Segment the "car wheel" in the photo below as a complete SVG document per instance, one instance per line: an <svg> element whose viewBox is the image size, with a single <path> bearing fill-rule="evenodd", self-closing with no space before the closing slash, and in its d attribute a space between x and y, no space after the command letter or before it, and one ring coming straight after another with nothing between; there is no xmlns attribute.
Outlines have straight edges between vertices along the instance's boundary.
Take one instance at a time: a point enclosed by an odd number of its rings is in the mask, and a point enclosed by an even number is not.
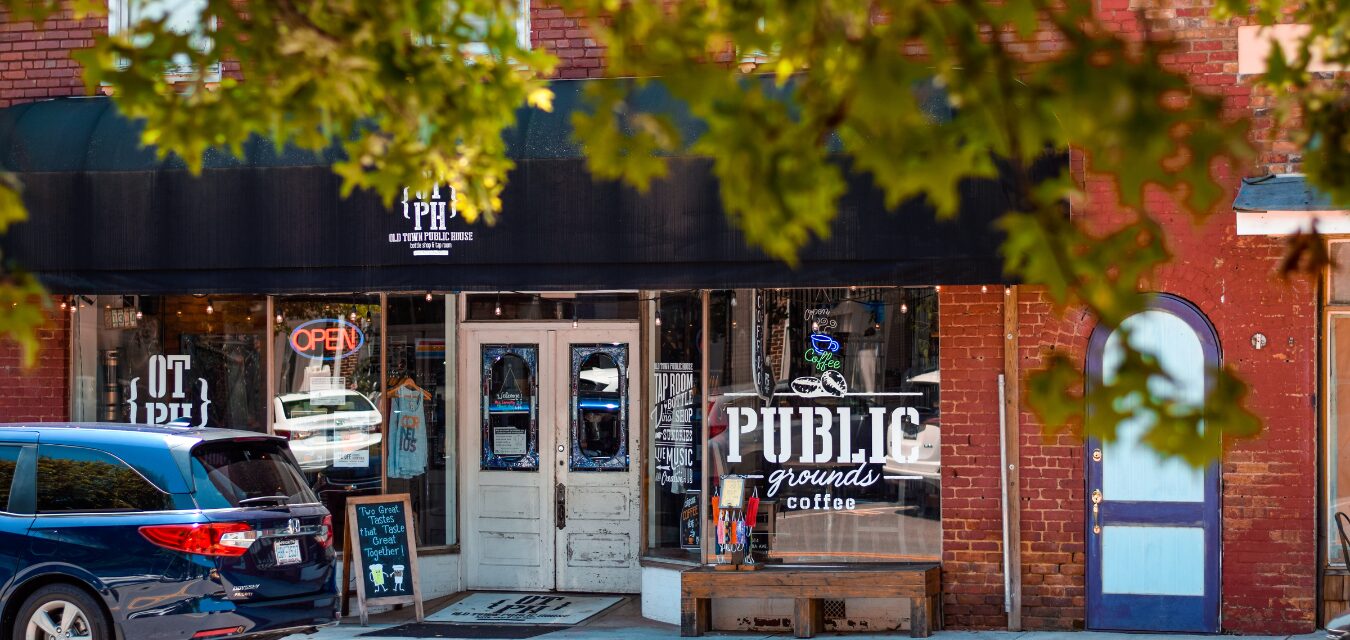
<svg viewBox="0 0 1350 640"><path fill-rule="evenodd" d="M112 640L109 625L96 601L80 588L64 584L54 584L41 588L31 595L19 611L12 634L13 640Z"/></svg>

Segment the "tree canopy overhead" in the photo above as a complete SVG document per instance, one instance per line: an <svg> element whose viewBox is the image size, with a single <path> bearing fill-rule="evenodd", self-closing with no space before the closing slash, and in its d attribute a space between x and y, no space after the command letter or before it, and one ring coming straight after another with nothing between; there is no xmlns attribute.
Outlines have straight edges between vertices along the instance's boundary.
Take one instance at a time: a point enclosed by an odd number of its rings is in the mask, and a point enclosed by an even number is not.
<svg viewBox="0 0 1350 640"><path fill-rule="evenodd" d="M1226 192L1214 173L1221 164L1241 168L1252 155L1247 121L1164 63L1170 42L1118 34L1096 19L1092 0L952 0L670 0L663 2L560 0L606 49L609 74L636 78L631 84L607 83L573 121L593 174L644 188L666 172L665 153L685 148L711 158L725 210L751 243L791 266L803 245L828 234L845 184L838 156L873 178L892 207L909 198L924 197L942 217L957 215L959 180L1004 174L1013 184L1013 205L1001 217L1009 275L1041 286L1061 308L1082 307L1113 328L1147 304L1137 291L1169 257L1161 220L1143 206L1146 190L1163 189L1200 222L1221 204ZM79 53L89 90L109 89L125 115L145 120L143 142L200 170L202 153L215 146L238 150L253 133L316 151L340 141L347 158L334 166L346 190L369 189L391 202L404 187L454 186L465 219L493 221L511 167L501 135L522 105L550 108L549 78L558 60L518 34L519 3L509 0L201 0L194 30L164 16L142 20ZM1226 437L1255 435L1260 423L1242 404L1246 386L1228 369L1219 370L1203 407L1151 394L1148 381L1166 377L1156 358L1128 347L1115 379L1083 398L1081 366L1059 353L1028 382L1029 399L1049 430L1080 426L1090 435L1110 438L1122 417L1146 412L1154 417L1145 441L1159 451L1199 464L1216 458ZM1335 182L1350 163L1349 101L1276 49L1266 84L1303 108L1308 170L1321 186L1346 200L1350 185ZM1084 201L1072 174L1034 181L1029 168L1046 153L1071 148L1082 155L1087 171L1115 178L1119 199L1134 215L1108 231L1090 231L1066 204ZM34 354L43 297L39 283L11 265L0 288L0 328ZM654 75L707 126L696 139L686 140L666 116L641 111L631 92ZM1333 43L1342 63L1350 11L1330 1L1303 4L1297 17L1317 25L1310 38ZM26 217L16 177L0 182L0 229ZM3 0L14 18L43 19L62 8L61 0ZM953 109L950 119L932 119L915 87L939 85ZM1263 0L1258 20L1287 19L1276 0ZM107 6L95 0L75 0L76 12L102 13ZM1246 14L1246 2L1224 0L1218 11ZM777 82L747 82L748 66Z"/></svg>

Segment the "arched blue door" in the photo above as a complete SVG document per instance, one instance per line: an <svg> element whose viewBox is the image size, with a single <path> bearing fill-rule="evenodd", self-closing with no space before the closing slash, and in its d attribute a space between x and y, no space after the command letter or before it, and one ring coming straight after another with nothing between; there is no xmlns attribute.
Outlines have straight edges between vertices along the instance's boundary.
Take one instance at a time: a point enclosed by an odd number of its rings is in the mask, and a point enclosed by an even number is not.
<svg viewBox="0 0 1350 640"><path fill-rule="evenodd" d="M1152 417L1123 420L1117 427L1118 438L1110 443L1089 439L1086 454L1087 625L1090 629L1218 633L1220 531L1217 463L1198 470L1179 460L1164 460L1139 440L1153 421ZM1130 334L1130 345L1155 356L1172 380L1152 380L1152 393L1187 402L1202 402L1206 388L1212 383L1210 371L1220 363L1220 350L1214 330L1202 313L1188 302L1171 296L1157 296L1149 309L1129 317L1123 324ZM1111 382L1121 362L1123 333L1100 328L1091 336L1087 370L1089 386Z"/></svg>

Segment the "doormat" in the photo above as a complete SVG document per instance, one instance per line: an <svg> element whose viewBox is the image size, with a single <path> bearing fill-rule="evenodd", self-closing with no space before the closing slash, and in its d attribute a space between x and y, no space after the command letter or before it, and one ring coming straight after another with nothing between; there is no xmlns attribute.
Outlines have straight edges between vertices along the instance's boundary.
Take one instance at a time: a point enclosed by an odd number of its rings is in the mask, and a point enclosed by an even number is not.
<svg viewBox="0 0 1350 640"><path fill-rule="evenodd" d="M566 628L566 625L544 625L460 624L440 622L408 623L407 624L360 634L361 637L434 638L480 640L478 639L507 640L516 640L532 638Z"/></svg>
<svg viewBox="0 0 1350 640"><path fill-rule="evenodd" d="M472 594L427 617L426 621L437 622L513 624L530 625L552 624L557 625L575 625L597 614L622 601L623 597L582 596L558 594L493 593Z"/></svg>

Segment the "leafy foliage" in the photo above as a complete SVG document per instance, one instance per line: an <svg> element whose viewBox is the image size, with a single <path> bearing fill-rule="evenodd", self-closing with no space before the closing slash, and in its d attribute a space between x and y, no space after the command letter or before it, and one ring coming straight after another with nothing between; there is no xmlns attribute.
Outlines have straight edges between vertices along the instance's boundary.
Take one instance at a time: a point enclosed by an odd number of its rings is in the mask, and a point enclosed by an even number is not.
<svg viewBox="0 0 1350 640"><path fill-rule="evenodd" d="M873 177L891 205L921 195L944 217L957 214L959 180L1002 175L1013 184L1014 203L1000 223L1009 236L1003 248L1008 273L1045 287L1059 306L1085 306L1102 322L1113 327L1146 307L1147 298L1136 293L1168 255L1162 228L1142 207L1145 188L1163 188L1200 219L1219 203L1223 190L1210 173L1215 161L1247 158L1246 123L1223 120L1220 97L1195 92L1185 77L1162 66L1166 43L1133 43L1115 36L1091 17L1091 2L870 0L708 0L655 3L568 0L567 5L608 21L598 22L598 39L609 47L611 71L618 76L657 77L708 126L694 142L643 133L618 137L620 118L634 118L631 94L610 90L593 94L596 115L578 127L594 171L641 186L664 169L658 156L625 168L634 151L672 153L686 145L713 158L724 206L753 243L788 263L811 238L826 236L844 185L840 154ZM1154 397L1147 388L1168 378L1149 355L1129 347L1116 381L1082 396L1083 371L1061 353L1029 381L1029 400L1051 431L1081 424L1089 435L1111 438L1125 408L1156 416L1146 441L1165 455L1179 455L1198 465L1219 455L1224 435L1254 435L1255 417L1240 403L1245 387L1227 370L1214 372L1217 382L1205 404L1191 406ZM1089 233L1064 205L1080 196L1070 175L1035 181L1032 166L1047 153L1072 147L1084 153L1092 171L1115 176L1122 201L1141 213L1108 233ZM773 83L751 81L729 63L751 55L775 74ZM1018 46L1039 38L1063 41L1063 50L1034 59ZM934 85L946 96L951 117L935 118L925 101Z"/></svg>
<svg viewBox="0 0 1350 640"><path fill-rule="evenodd" d="M1085 307L1112 328L1148 304L1138 292L1168 255L1161 226L1143 206L1145 189L1163 189L1201 220L1224 194L1211 172L1217 162L1248 158L1245 121L1223 119L1220 98L1200 92L1160 62L1168 43L1126 41L1095 21L1091 0L956 0L936 3L925 0L561 0L588 23L607 50L610 74L635 80L607 85L590 96L591 108L573 119L593 173L644 188L665 174L668 154L691 151L711 158L725 209L753 245L792 265L801 247L828 234L845 186L844 167L870 174L891 206L921 196L946 218L960 210L958 183L972 177L1001 176L1011 184L1012 205L1001 220L1007 271L1029 283L1044 285L1057 305ZM124 114L146 120L144 141L198 169L208 148L239 149L254 134L315 151L338 151L345 189L371 189L391 203L402 189L446 182L457 189L464 217L493 219L510 164L500 135L522 103L548 108L551 96L544 82L556 60L520 45L510 0L205 0L198 33L176 33L162 20L143 21L117 37L102 37L84 57L89 87L110 86ZM1148 389L1168 377L1151 356L1129 347L1114 382L1082 393L1083 371L1059 353L1028 384L1030 401L1051 430L1079 424L1087 433L1109 438L1123 415L1154 414L1147 441L1160 451L1199 463L1217 456L1225 436L1254 434L1255 418L1241 405L1245 388L1229 371L1218 371L1206 402L1193 406L1153 396ZM1091 171L1115 177L1121 202L1139 212L1113 229L1090 231L1068 209L1081 196L1071 174L1035 179L1037 161L1071 147L1082 153ZM1350 164L1350 126L1338 127L1350 103L1324 95L1306 114L1308 125L1324 130L1321 155L1308 155L1309 168L1328 179ZM648 77L657 77L706 127L687 141L664 114L644 113L633 98ZM1295 61L1270 79L1313 91ZM12 10L41 13L56 8L56 0L5 0ZM1345 19L1330 0L1318 0L1300 11ZM22 210L13 191L0 190L0 217ZM753 59L769 76L743 74L740 61ZM1344 37L1344 24L1330 22L1315 32ZM210 71L224 61L228 71L218 84ZM1278 16L1276 0L1262 0L1266 13ZM1045 41L1060 43L1052 52L1030 46ZM236 63L248 77L241 81L228 72ZM99 11L94 0L79 0L79 8Z"/></svg>

